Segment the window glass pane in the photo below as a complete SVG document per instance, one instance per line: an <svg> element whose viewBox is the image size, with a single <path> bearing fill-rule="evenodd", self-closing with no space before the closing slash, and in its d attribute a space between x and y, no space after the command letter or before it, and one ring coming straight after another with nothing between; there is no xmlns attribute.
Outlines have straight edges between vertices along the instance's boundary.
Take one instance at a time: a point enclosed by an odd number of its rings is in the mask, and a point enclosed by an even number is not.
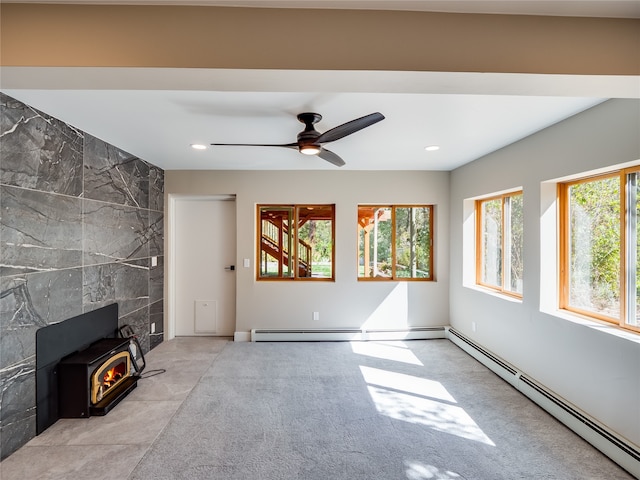
<svg viewBox="0 0 640 480"><path fill-rule="evenodd" d="M628 224L627 228L629 237L628 241L629 249L629 253L627 269L628 291L629 305L626 323L635 326L640 326L640 269L637 268L640 263L640 190L639 173L635 172L628 175L627 183L628 189L628 197L629 211Z"/></svg>
<svg viewBox="0 0 640 480"><path fill-rule="evenodd" d="M502 288L502 198L498 198L481 202L481 209L480 213L481 217L481 282L485 284Z"/></svg>
<svg viewBox="0 0 640 480"><path fill-rule="evenodd" d="M569 294L568 302L570 306L614 318L619 318L620 314L620 183L619 177L612 177L571 185L568 192L569 212L569 243L568 248Z"/></svg>
<svg viewBox="0 0 640 480"><path fill-rule="evenodd" d="M505 290L517 293L522 294L523 290L523 247L524 243L523 228L523 194L509 196L505 198L505 207L508 213L505 216L507 223L505 227L507 238L507 244L504 249L509 253L508 262L505 258L505 266L510 270L506 276L509 280L508 284L505 284Z"/></svg>
<svg viewBox="0 0 640 480"><path fill-rule="evenodd" d="M430 207L396 207L395 211L396 231L395 241L396 245L396 278L430 278Z"/></svg>
<svg viewBox="0 0 640 480"><path fill-rule="evenodd" d="M333 205L317 205L315 206L298 206L298 240L297 245L298 277L333 278L333 226L334 210Z"/></svg>
<svg viewBox="0 0 640 480"><path fill-rule="evenodd" d="M392 277L392 238L391 207L365 206L358 206L359 235L358 277L363 278Z"/></svg>
<svg viewBox="0 0 640 480"><path fill-rule="evenodd" d="M258 240L259 248L258 279L334 279L333 262L335 205L275 205L275 206L258 206L259 217Z"/></svg>
<svg viewBox="0 0 640 480"><path fill-rule="evenodd" d="M260 257L259 276L266 278L288 278L292 276L293 260L291 253L292 249L292 241L294 233L291 228L293 215L293 207L286 207L266 206L259 208L260 222Z"/></svg>

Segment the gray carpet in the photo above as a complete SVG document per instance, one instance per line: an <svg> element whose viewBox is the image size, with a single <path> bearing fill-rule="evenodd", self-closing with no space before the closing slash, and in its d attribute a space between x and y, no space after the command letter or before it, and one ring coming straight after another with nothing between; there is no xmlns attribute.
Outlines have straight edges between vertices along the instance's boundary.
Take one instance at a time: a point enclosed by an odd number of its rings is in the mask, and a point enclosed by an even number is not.
<svg viewBox="0 0 640 480"><path fill-rule="evenodd" d="M508 479L609 480L634 478L446 339L408 342L228 343L131 475L129 480L196 479L244 480L335 480Z"/></svg>

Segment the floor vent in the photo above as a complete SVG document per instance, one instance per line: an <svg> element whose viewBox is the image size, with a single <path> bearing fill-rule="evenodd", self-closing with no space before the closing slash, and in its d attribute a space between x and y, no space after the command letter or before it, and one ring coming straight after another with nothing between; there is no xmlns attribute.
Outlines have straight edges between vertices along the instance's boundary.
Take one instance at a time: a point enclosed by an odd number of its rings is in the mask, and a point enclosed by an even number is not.
<svg viewBox="0 0 640 480"><path fill-rule="evenodd" d="M576 407L521 372L514 367L466 337L452 328L448 328L448 339L479 361L580 436L633 475L640 479L640 448L612 431Z"/></svg>
<svg viewBox="0 0 640 480"><path fill-rule="evenodd" d="M253 329L251 332L251 342L257 342L299 341L381 341L404 340L433 339L442 339L446 338L445 327L416 327L407 329L372 330L360 329L319 329L315 330L291 329Z"/></svg>

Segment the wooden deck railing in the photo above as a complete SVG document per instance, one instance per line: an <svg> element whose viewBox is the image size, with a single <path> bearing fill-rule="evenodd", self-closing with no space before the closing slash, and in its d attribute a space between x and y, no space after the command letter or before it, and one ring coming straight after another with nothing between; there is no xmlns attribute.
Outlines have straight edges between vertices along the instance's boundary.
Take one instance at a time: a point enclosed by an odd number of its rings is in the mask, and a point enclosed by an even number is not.
<svg viewBox="0 0 640 480"><path fill-rule="evenodd" d="M262 220L262 233L261 250L270 254L279 264L278 273L282 276L282 267L284 263L289 263L289 242L285 241L289 238L289 233L288 228L284 225L281 226L270 220ZM298 276L309 277L312 275L311 268L311 246L302 240L298 240L298 257L297 261L298 265Z"/></svg>

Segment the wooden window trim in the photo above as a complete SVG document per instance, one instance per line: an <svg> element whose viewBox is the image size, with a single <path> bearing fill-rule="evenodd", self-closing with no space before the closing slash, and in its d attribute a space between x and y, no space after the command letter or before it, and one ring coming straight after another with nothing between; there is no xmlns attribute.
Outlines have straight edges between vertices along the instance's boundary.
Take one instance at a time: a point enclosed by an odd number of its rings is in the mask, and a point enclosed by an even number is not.
<svg viewBox="0 0 640 480"><path fill-rule="evenodd" d="M508 197L523 196L523 190L516 190L507 193L480 198L475 201L476 228L475 243L475 279L478 286L488 289L513 298L522 299L524 294L511 291L505 288L504 259L506 232L505 227L506 223L505 216L505 199ZM503 272L501 286L487 284L482 281L482 270L484 251L482 247L483 243L482 214L482 204L491 201L501 199L501 218L502 232L501 245L503 268Z"/></svg>
<svg viewBox="0 0 640 480"><path fill-rule="evenodd" d="M628 225L626 213L627 209L627 175L631 173L640 173L640 165L629 168L607 172L602 174L588 176L573 180L559 183L557 188L558 208L558 219L559 287L558 297L559 301L559 308L586 318L618 327L624 330L640 333L640 327L627 323L628 306L627 299L627 247ZM619 260L620 278L620 313L619 318L609 316L570 305L569 300L569 284L570 280L569 257L569 240L570 236L569 201L568 193L570 188L575 185L617 177L620 181L620 256Z"/></svg>
<svg viewBox="0 0 640 480"><path fill-rule="evenodd" d="M255 275L256 281L265 282L273 281L278 282L302 281L307 282L335 282L335 274L336 270L335 265L335 204L277 204L257 204L256 207L256 262ZM298 251L299 210L307 207L320 208L331 207L331 240L332 244L331 253L331 277L301 277L297 275L299 258ZM293 260L291 265L294 275L283 277L274 276L274 277L260 276L260 265L262 252L261 247L262 224L261 220L261 209L266 208L280 208L284 209L289 208L293 209L293 216L292 220L295 226L293 228L292 250Z"/></svg>
<svg viewBox="0 0 640 480"><path fill-rule="evenodd" d="M432 282L436 281L434 269L434 220L435 206L432 204L359 204L356 208L364 207L377 209L380 208L387 208L391 209L391 243L392 273L391 277L361 277L358 272L360 254L358 245L357 247L358 254L356 267L357 277L357 281L368 282L387 282L391 281L400 282ZM396 262L392 260L396 258L396 208L427 208L429 211L429 230L430 234L429 241L429 277L423 278L417 278L397 277L396 272Z"/></svg>

